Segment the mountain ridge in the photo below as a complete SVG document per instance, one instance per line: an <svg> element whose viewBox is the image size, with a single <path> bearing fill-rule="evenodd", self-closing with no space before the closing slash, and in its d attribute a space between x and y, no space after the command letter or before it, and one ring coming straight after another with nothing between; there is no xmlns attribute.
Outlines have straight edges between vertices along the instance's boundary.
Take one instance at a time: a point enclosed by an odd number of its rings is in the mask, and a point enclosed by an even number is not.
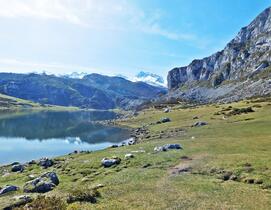
<svg viewBox="0 0 271 210"><path fill-rule="evenodd" d="M161 94L165 94L164 89L148 85L140 82L136 83L117 77L112 77L96 74L91 74L86 76L81 79L74 79L62 77L58 77L54 75L38 74L27 74L0 73L0 93L7 95L32 101L43 104L48 104L66 106L74 106L82 108L101 109L107 109L122 108L127 109L132 108L140 104L157 97Z"/></svg>
<svg viewBox="0 0 271 210"><path fill-rule="evenodd" d="M228 43L224 49L209 56L202 59L194 59L188 66L175 68L169 71L167 79L170 92L169 97L208 102L217 101L234 101L249 97L267 95L271 93L269 80L270 76L269 70L271 62L271 8L269 7L256 17L248 26L241 28L237 36ZM265 71L265 78L254 79ZM256 83L261 79L262 83Z"/></svg>

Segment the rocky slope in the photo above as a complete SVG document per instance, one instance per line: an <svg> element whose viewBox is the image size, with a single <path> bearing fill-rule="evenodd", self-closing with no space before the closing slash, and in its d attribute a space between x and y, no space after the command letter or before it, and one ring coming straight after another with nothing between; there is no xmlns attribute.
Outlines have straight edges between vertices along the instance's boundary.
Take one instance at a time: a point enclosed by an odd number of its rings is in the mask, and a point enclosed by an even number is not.
<svg viewBox="0 0 271 210"><path fill-rule="evenodd" d="M271 60L271 8L268 8L247 26L241 29L237 36L230 42L226 46L223 50L203 59L193 61L188 66L172 69L168 74L168 87L170 91L169 97L200 101L204 102L221 101L232 101L254 96L262 95L267 95L271 93L271 72L270 68Z"/></svg>
<svg viewBox="0 0 271 210"><path fill-rule="evenodd" d="M27 74L0 73L0 93L20 98L29 100L43 104L49 104L67 106L75 106L83 108L105 109L122 108L130 108L157 97L161 94L165 93L164 89L156 87L140 82L135 83L118 77L111 77L95 74L88 75L81 79L75 79L59 77L53 75Z"/></svg>

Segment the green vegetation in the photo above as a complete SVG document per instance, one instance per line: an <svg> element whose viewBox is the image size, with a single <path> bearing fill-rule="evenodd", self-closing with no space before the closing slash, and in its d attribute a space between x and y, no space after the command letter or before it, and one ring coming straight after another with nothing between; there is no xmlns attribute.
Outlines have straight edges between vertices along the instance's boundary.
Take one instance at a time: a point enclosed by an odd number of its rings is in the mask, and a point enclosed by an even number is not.
<svg viewBox="0 0 271 210"><path fill-rule="evenodd" d="M79 108L73 107L65 107L61 106L47 105L36 103L26 100L13 97L1 94L0 95L0 111L3 110L13 110L13 111L25 109L38 110L54 110L58 111L63 110L79 110Z"/></svg>
<svg viewBox="0 0 271 210"><path fill-rule="evenodd" d="M271 120L271 105L268 99L264 100L253 99L253 101L244 101L237 103L218 105L195 106L191 107L179 105L172 107L170 113L164 113L162 109L150 109L141 111L138 116L131 119L117 121L118 125L136 128L144 126L148 132L148 138L142 138L138 144L130 146L111 148L96 152L76 154L55 158L55 165L45 170L35 164L27 166L23 173L5 173L10 172L11 166L5 166L0 169L0 186L11 184L21 187L20 191L0 197L0 208L11 204L13 196L23 194L22 187L29 179L29 175L38 176L47 171L54 171L59 175L60 183L53 191L48 193L41 203L51 202L46 199L60 199L66 209L71 209L172 209L270 209L271 203ZM154 152L154 147L169 143L175 143L183 145L183 150L172 150L165 152ZM121 158L120 164L107 168L101 167L101 159L113 156ZM233 110L243 110L248 107L253 107L254 112L227 116L221 112L227 113ZM208 125L201 127L191 127L196 121L206 121ZM164 117L169 117L171 122L160 124L154 123ZM128 153L133 153L136 157L129 159L123 158ZM35 201L36 194L31 194Z"/></svg>

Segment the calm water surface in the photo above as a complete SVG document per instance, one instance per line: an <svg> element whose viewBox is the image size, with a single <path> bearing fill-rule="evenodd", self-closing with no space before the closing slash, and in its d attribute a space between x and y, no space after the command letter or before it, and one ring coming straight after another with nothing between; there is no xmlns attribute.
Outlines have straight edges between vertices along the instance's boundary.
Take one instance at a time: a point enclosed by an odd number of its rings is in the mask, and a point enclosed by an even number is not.
<svg viewBox="0 0 271 210"><path fill-rule="evenodd" d="M121 142L129 138L129 131L125 129L96 124L95 121L100 120L112 119L116 118L116 114L112 112L106 112L98 111L90 112L85 111L81 112L15 112L0 112L0 165L17 161L20 162L25 162L33 159L37 159L43 157L50 157L62 155L72 152L75 150L98 150L106 148L113 144Z"/></svg>

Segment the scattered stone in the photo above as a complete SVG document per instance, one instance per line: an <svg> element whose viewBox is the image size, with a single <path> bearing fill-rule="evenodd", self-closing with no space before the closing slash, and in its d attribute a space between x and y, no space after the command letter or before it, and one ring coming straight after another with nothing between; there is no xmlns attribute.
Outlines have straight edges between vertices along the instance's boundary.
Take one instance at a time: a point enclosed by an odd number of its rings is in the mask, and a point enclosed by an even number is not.
<svg viewBox="0 0 271 210"><path fill-rule="evenodd" d="M10 185L8 185L6 186L1 189L0 190L0 195L3 195L7 193L16 191L20 188L19 187Z"/></svg>
<svg viewBox="0 0 271 210"><path fill-rule="evenodd" d="M35 179L26 183L24 187L24 192L29 193L44 193L48 192L52 190L59 184L59 180L57 174L54 172L48 172Z"/></svg>
<svg viewBox="0 0 271 210"><path fill-rule="evenodd" d="M229 180L236 181L238 180L238 177L235 175L231 175L229 179Z"/></svg>
<svg viewBox="0 0 271 210"><path fill-rule="evenodd" d="M167 145L159 146L154 148L154 151L158 152L172 150L170 149L175 149L179 150L177 149L182 149L181 145L177 144L165 144Z"/></svg>
<svg viewBox="0 0 271 210"><path fill-rule="evenodd" d="M196 120L194 119L199 119L199 117L198 116L194 116L193 119Z"/></svg>
<svg viewBox="0 0 271 210"><path fill-rule="evenodd" d="M164 111L164 113L169 113L170 111L170 109L169 108L165 108Z"/></svg>
<svg viewBox="0 0 271 210"><path fill-rule="evenodd" d="M147 168L151 166L151 164L149 163L145 164L141 167L143 168Z"/></svg>
<svg viewBox="0 0 271 210"><path fill-rule="evenodd" d="M126 159L134 158L134 155L129 153L130 154L126 154L125 156L125 160Z"/></svg>
<svg viewBox="0 0 271 210"><path fill-rule="evenodd" d="M18 162L15 162L11 163L11 166L17 165L21 164Z"/></svg>
<svg viewBox="0 0 271 210"><path fill-rule="evenodd" d="M161 118L158 122L157 120L156 124L159 124L171 122L171 119L166 117L167 118Z"/></svg>
<svg viewBox="0 0 271 210"><path fill-rule="evenodd" d="M17 196L13 197L14 203L11 205L5 208L7 209L11 209L22 206L26 205L28 203L32 202L33 200L30 196L26 195L19 195L21 196Z"/></svg>
<svg viewBox="0 0 271 210"><path fill-rule="evenodd" d="M254 183L257 184L263 184L263 180L257 179L256 179Z"/></svg>
<svg viewBox="0 0 271 210"><path fill-rule="evenodd" d="M250 184L254 184L255 180L252 178L248 178L244 180L245 183Z"/></svg>
<svg viewBox="0 0 271 210"><path fill-rule="evenodd" d="M233 173L228 171L224 173L223 173L221 177L221 178L223 181L227 181L230 180L231 177Z"/></svg>
<svg viewBox="0 0 271 210"><path fill-rule="evenodd" d="M13 165L11 169L12 172L23 172L24 168L25 167L21 164L16 164L18 165Z"/></svg>
<svg viewBox="0 0 271 210"><path fill-rule="evenodd" d="M195 123L191 126L194 127L199 127L203 126L208 125L208 123L203 121L200 121Z"/></svg>
<svg viewBox="0 0 271 210"><path fill-rule="evenodd" d="M172 170L172 174L174 175L184 173L188 173L192 171L192 167L188 166L189 167L177 167Z"/></svg>
<svg viewBox="0 0 271 210"><path fill-rule="evenodd" d="M37 163L36 162L35 160L32 160L28 162L29 165L33 165Z"/></svg>
<svg viewBox="0 0 271 210"><path fill-rule="evenodd" d="M117 157L112 157L114 158L103 158L101 162L104 167L111 167L111 166L119 164L121 161L121 159Z"/></svg>
<svg viewBox="0 0 271 210"><path fill-rule="evenodd" d="M145 150L141 150L143 149L139 150L131 151L131 153L145 153Z"/></svg>
<svg viewBox="0 0 271 210"><path fill-rule="evenodd" d="M49 167L53 166L54 163L53 160L52 160L48 158L42 158L41 160L40 158L39 165L41 166L45 169Z"/></svg>
<svg viewBox="0 0 271 210"><path fill-rule="evenodd" d="M192 160L192 158L190 158L187 156L180 156L182 157L179 159L183 160L187 160L185 161Z"/></svg>
<svg viewBox="0 0 271 210"><path fill-rule="evenodd" d="M116 144L115 144L110 147L112 148L116 148L120 147Z"/></svg>

